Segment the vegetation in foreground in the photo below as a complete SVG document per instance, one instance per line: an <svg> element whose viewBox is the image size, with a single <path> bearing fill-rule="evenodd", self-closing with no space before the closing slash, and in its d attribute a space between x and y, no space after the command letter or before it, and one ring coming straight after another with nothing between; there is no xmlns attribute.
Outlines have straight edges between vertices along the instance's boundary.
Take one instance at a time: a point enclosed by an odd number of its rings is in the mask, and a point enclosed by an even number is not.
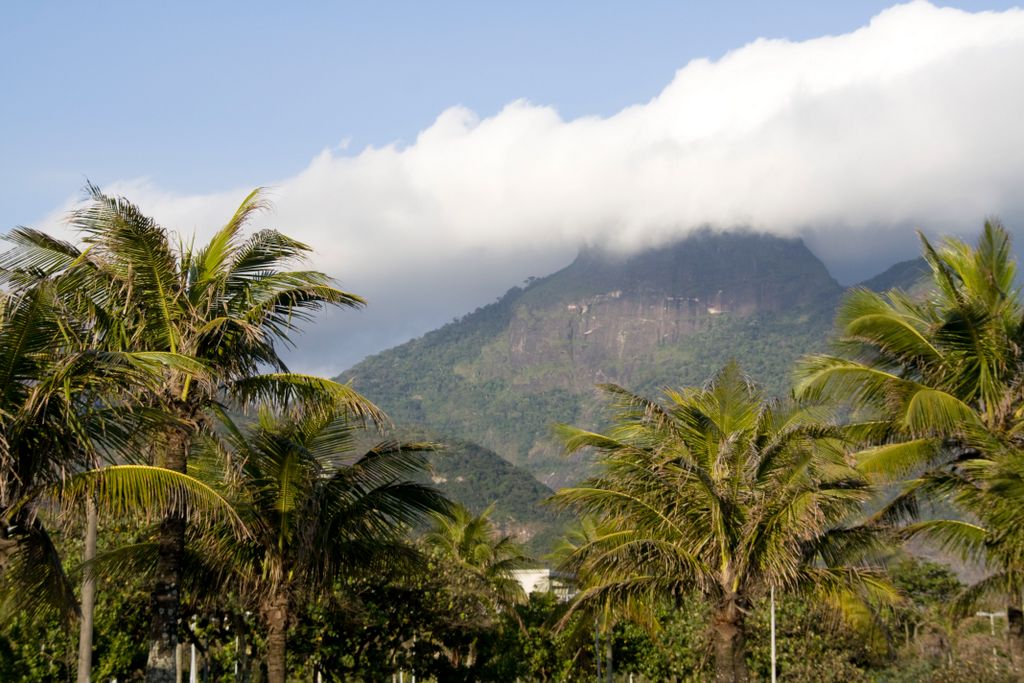
<svg viewBox="0 0 1024 683"><path fill-rule="evenodd" d="M771 402L731 363L702 387L669 390L659 402L609 386L618 413L606 431L560 428L566 450L592 449L600 455L592 480L556 493L552 502L581 516L555 560L579 588L575 599L562 603L553 592L523 595L513 573L533 563L512 537L498 532L487 510L452 505L423 479L434 444L395 441L385 415L348 386L289 373L275 350L308 314L327 305L357 306L362 302L317 272L289 269L309 249L273 231L242 234L262 204L255 192L206 246L175 245L167 232L131 204L91 189L89 204L74 215L85 249L24 228L10 232L0 263L0 609L0 680L172 680L185 650L192 650L206 680L383 680L400 671L438 681L633 679L742 681L769 678L774 666L783 680L1016 680L1024 662L1022 557L1024 314L1006 230L989 222L974 248L956 240L923 245L933 282L927 294L853 292L841 306L834 353L801 360L792 401ZM899 546L929 542L991 567L988 578L966 587L943 565L916 559ZM921 515L928 508L957 511L952 519Z"/></svg>
<svg viewBox="0 0 1024 683"><path fill-rule="evenodd" d="M842 615L852 628L861 630L869 647L879 638L873 613L898 601L895 590L867 559L882 548L884 529L855 521L872 493L867 479L845 460L848 442L825 414L805 406L766 402L735 365L728 365L703 388L667 392L664 405L632 394L616 386L607 387L620 409L613 429L601 434L570 428L562 429L567 449L594 448L598 453L598 476L556 493L554 501L600 521L594 534L571 553L564 565L575 571L583 588L572 609L648 613L657 604L686 597L707 604L716 681L748 681L746 616L754 602L773 592L780 598L797 593Z"/></svg>

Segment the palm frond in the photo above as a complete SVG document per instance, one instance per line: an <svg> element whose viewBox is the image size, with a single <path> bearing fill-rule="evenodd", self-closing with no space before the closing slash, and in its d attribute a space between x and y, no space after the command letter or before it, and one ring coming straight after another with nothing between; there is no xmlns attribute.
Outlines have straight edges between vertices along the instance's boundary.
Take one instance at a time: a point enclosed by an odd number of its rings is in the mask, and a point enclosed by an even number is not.
<svg viewBox="0 0 1024 683"><path fill-rule="evenodd" d="M1016 596L1020 594L1022 585L1021 576L1005 572L998 572L984 578L961 591L948 606L948 611L955 617L963 617L971 615L988 601L994 600L1005 600L1009 596Z"/></svg>
<svg viewBox="0 0 1024 683"><path fill-rule="evenodd" d="M198 288L203 284L219 277L226 270L226 266L233 261L240 247L238 240L240 233L251 218L258 213L269 209L270 205L262 188L256 188L245 197L231 218L211 239L197 255L195 261L195 272L192 277Z"/></svg>
<svg viewBox="0 0 1024 683"><path fill-rule="evenodd" d="M181 283L178 279L178 263L166 231L136 206L124 198L110 198L93 186L88 187L93 200L72 214L69 224L84 234L86 244L91 245L93 252L104 259L105 266L117 275L120 280L131 283L129 295L145 316L147 333L159 349L177 353L181 339L180 319L183 313L177 302L182 293Z"/></svg>
<svg viewBox="0 0 1024 683"><path fill-rule="evenodd" d="M383 412L349 385L335 382L314 376L294 373L271 373L239 379L230 386L231 396L240 403L268 402L281 407L300 403L307 410L341 410L357 420L368 420L381 427L389 423L388 418Z"/></svg>
<svg viewBox="0 0 1024 683"><path fill-rule="evenodd" d="M930 465L942 454L941 442L933 438L924 438L879 445L862 450L856 454L858 470L881 481L893 481L902 480L912 473Z"/></svg>
<svg viewBox="0 0 1024 683"><path fill-rule="evenodd" d="M81 257L80 250L68 242L57 239L41 231L25 227L16 227L1 238L12 247L0 256L0 284L9 285L29 285L37 283L40 278L49 276L67 269Z"/></svg>
<svg viewBox="0 0 1024 683"><path fill-rule="evenodd" d="M170 514L186 516L199 523L223 523L229 525L242 538L249 533L244 523L224 496L203 482L185 474L164 468L142 465L113 465L77 474L53 490L53 497L60 500L65 509L75 509L84 498L91 497L96 501L99 513L103 515L161 518Z"/></svg>
<svg viewBox="0 0 1024 683"><path fill-rule="evenodd" d="M14 548L0 576L0 615L10 616L20 612L40 613L47 612L57 614L67 625L77 620L79 613L78 604L74 589L65 571L57 548L47 529L39 518L31 519L25 514L13 528Z"/></svg>
<svg viewBox="0 0 1024 683"><path fill-rule="evenodd" d="M938 519L918 522L907 526L902 531L902 535L908 539L921 539L934 544L944 551L957 553L965 559L977 559L983 557L988 539L988 532L984 527L961 520Z"/></svg>

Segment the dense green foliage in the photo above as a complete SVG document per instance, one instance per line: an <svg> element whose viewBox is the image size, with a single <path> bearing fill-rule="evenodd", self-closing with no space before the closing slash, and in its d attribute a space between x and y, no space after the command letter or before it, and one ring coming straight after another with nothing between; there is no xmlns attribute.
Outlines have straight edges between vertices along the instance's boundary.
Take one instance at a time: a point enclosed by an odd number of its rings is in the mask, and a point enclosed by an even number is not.
<svg viewBox="0 0 1024 683"><path fill-rule="evenodd" d="M584 517L564 542L557 582L570 581L579 591L523 594L512 572L531 563L518 539L549 546L560 521L542 504L552 491L493 452L461 440L445 448L391 439L384 414L348 386L286 373L275 348L301 319L326 304L359 305L319 272L277 270L308 249L270 230L241 238L241 228L262 203L255 192L205 248L170 242L166 231L129 204L91 189L91 200L74 218L88 249L18 228L0 269L0 681L48 681L95 678L171 680L177 642L194 645L204 681L385 680L399 673L425 681L601 680L744 680L770 676L769 620L778 621L778 673L789 681L1015 680L1020 674L1024 623L1017 603L1024 580L1024 438L1024 315L1006 231L989 223L975 248L951 239L937 249L924 242L932 288L878 295L862 287L840 307L837 351L802 364L801 400L781 400L791 359L822 344L839 288L799 241L702 232L684 244L623 258L587 249L569 268L511 291L500 301L394 352L368 360L354 378L396 400L398 420L476 438L554 482L589 465L555 460L551 421L575 422L558 433L569 451L591 449L590 479L553 497ZM943 565L918 560L891 546L902 538L931 540L989 563L995 574L968 589ZM594 379L616 379L644 392L670 382L692 384L656 402L612 385L618 408L606 430L590 393ZM910 261L865 284L882 288L918 277L921 265ZM96 524L79 519L83 508L99 511L99 557L83 563ZM240 409L264 406L241 427L227 418L226 400ZM1006 600L1006 625L970 615ZM747 361L766 393L741 374L734 360ZM99 601L90 607L90 576L98 577ZM705 384L711 366L730 360L727 368ZM451 507L433 484L466 504ZM159 461L169 469L124 463Z"/></svg>
<svg viewBox="0 0 1024 683"><path fill-rule="evenodd" d="M655 352L649 365L637 374L630 386L641 392L657 391L669 382L679 386L699 386L716 370L730 361L736 361L750 377L762 386L768 395L779 397L787 395L792 364L804 354L824 347L834 312L829 305L820 308L770 313L756 313L746 317L721 317L710 319L704 329L691 335L681 347L662 347Z"/></svg>
<svg viewBox="0 0 1024 683"><path fill-rule="evenodd" d="M593 622L577 618L561 631L552 630L568 608L549 594L535 594L512 613L487 617L452 581L451 570L437 557L415 575L386 573L341 584L331 596L303 605L289 632L291 669L297 680L309 680L318 669L327 681L386 681L400 668L421 680L556 681L584 679L595 670ZM802 597L780 601L777 614L780 680L810 683L818 681L988 681L1006 680L1005 674L995 675L987 620L975 619L946 626L929 618L915 617L920 626L903 631L904 611L892 615L892 651L881 659L865 650L860 638ZM632 673L636 682L707 680L711 661L707 649L707 607L699 599L686 595L675 605L659 613L660 628L653 633L623 621L612 630L612 667L620 677ZM131 680L143 670L146 652L146 592L130 585L106 583L97 609L96 679ZM0 681L25 682L66 680L74 665L74 635L50 619L24 614L0 626ZM941 619L942 602L960 587L950 573L934 564L897 559L891 567L894 582L906 590L908 610ZM201 665L209 667L211 681L234 681L235 634L220 615L212 612L196 621ZM769 664L767 602L759 599L751 608L748 664L755 675L766 680ZM446 654L475 640L475 663L456 672ZM265 644L257 632L249 636L252 659L260 659ZM1007 662L1000 637L998 666L1005 672Z"/></svg>
<svg viewBox="0 0 1024 683"><path fill-rule="evenodd" d="M100 577L95 618L94 659L93 674L97 680L127 680L144 670L146 661L149 609L148 585L143 577L136 576ZM68 680L74 676L77 653L77 632L50 610L23 611L8 615L0 631L0 680L25 682ZM53 536L61 556L67 558L71 568L75 570L82 552L81 527L77 523L55 529ZM101 551L109 551L135 541L139 530L136 523L105 523L100 545ZM0 581L4 594L13 588Z"/></svg>
<svg viewBox="0 0 1024 683"><path fill-rule="evenodd" d="M342 380L352 380L361 392L380 404L397 422L406 426L421 425L450 439L463 439L482 444L515 463L526 463L532 446L548 437L552 421L572 421L580 410L579 397L561 388L525 393L509 379L495 377L480 382L462 377L455 368L475 359L482 348L502 333L498 323L508 324L507 311L522 290L513 290L502 300L406 345L402 353L387 353L373 357L341 376Z"/></svg>

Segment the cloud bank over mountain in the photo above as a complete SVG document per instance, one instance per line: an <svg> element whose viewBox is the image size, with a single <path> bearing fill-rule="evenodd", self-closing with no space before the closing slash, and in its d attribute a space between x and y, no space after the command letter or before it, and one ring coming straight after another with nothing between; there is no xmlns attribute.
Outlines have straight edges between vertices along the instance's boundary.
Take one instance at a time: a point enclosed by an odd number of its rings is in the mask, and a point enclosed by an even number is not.
<svg viewBox="0 0 1024 683"><path fill-rule="evenodd" d="M609 116L563 120L553 108L519 100L484 118L459 105L444 111L411 142L355 151L326 149L296 176L282 179L252 178L252 185L270 185L276 211L264 221L316 247L316 264L371 301L366 312L334 315L301 340L296 366L338 372L368 352L396 343L490 300L528 275L542 275L566 263L580 244L604 244L621 250L654 246L705 225L721 228L744 226L783 235L800 235L842 277L857 276L868 262L882 267L914 253L914 226L931 233L972 232L986 215L999 215L1015 232L1024 226L1024 11L969 13L919 2L893 7L852 33L800 42L757 40L714 61L696 60L684 66L658 96ZM228 217L248 187L191 197L168 193L144 180L126 180L104 188L131 198L170 228L206 234Z"/></svg>

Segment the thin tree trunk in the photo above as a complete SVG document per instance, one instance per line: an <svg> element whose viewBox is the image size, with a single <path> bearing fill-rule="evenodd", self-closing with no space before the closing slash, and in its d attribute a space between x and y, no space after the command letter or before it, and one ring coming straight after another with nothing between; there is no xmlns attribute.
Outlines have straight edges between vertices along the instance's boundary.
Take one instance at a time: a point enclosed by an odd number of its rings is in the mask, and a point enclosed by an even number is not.
<svg viewBox="0 0 1024 683"><path fill-rule="evenodd" d="M78 664L77 679L78 683L90 683L91 672L93 639L93 621L95 601L95 578L91 564L96 555L98 517L95 503L91 497L86 500L86 530L83 557L84 568L81 591L81 615L79 641Z"/></svg>
<svg viewBox="0 0 1024 683"><path fill-rule="evenodd" d="M738 596L732 595L725 598L719 605L713 617L713 623L715 663L715 682L720 683L746 683L750 680L745 659L745 627L743 614L738 603Z"/></svg>
<svg viewBox="0 0 1024 683"><path fill-rule="evenodd" d="M180 579L184 556L186 521L180 511L167 516L161 524L158 534L159 556L154 587L151 596L150 650L148 655L146 679L148 683L173 683L176 677L175 653L178 642L178 623L180 615ZM166 450L161 454L159 465L175 471L185 473L188 438L180 432L174 432L168 437Z"/></svg>
<svg viewBox="0 0 1024 683"><path fill-rule="evenodd" d="M283 591L279 591L270 601L265 610L265 617L267 628L267 683L286 683L286 633L288 622L289 612L288 597Z"/></svg>

